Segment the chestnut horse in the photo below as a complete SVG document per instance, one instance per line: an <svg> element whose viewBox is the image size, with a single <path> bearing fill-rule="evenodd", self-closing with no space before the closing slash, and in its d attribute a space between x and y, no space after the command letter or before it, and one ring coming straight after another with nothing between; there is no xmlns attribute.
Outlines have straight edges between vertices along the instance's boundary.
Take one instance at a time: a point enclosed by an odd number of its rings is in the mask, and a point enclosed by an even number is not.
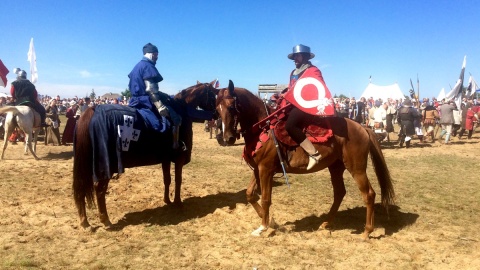
<svg viewBox="0 0 480 270"><path fill-rule="evenodd" d="M136 126L144 124L143 119L137 122L127 121L133 128L127 133L120 129L126 127L118 125L109 125L116 113L120 112L131 115L133 109L133 117L125 116L129 119L136 118L141 119L133 108L120 105L101 105L96 108L88 108L78 122L76 127L74 143L73 194L81 225L84 229L89 227L86 214L86 201L89 206L94 205L93 197L95 192L100 221L107 227L112 225L108 216L105 197L109 182L114 173L123 173L123 168L149 165L162 163L164 186L164 202L170 205L169 190L171 182L170 166L171 162L175 163L175 191L174 204L178 206L182 204L180 194L182 179L182 168L190 161L193 135L191 118L189 114L198 107L208 112L213 112L215 108L215 90L210 83L196 84L175 95L171 105L182 117L182 124L180 128L180 140L185 143L186 150L172 150L172 132L168 130L162 133L147 129L132 129ZM109 109L106 122L100 122L99 115ZM122 139L124 134L134 134L138 137L129 141ZM98 149L103 147L108 151L102 152ZM127 151L122 148L128 146Z"/></svg>
<svg viewBox="0 0 480 270"><path fill-rule="evenodd" d="M308 172L306 169L309 159L307 154L299 146L289 147L279 143L278 147L286 166L286 173L307 174L329 168L334 194L334 201L328 213L326 221L322 223L321 228L324 229L330 227L346 193L343 175L345 168L349 171L359 187L363 200L366 205L366 223L363 238L367 239L374 228L374 204L376 195L370 183L366 172L369 153L372 161L381 191L381 197L382 204L388 210L388 206L394 203L394 191L392 181L384 157L374 132L349 119L337 117L329 117L323 119L327 125L331 126L333 134L326 143L314 144L316 149L321 153L322 158L318 164ZM223 122L223 137L226 144L231 144L235 142L237 122L239 123L245 142L245 149L244 158L254 171L246 193L247 199L262 220L260 227L251 234L259 237L262 232L268 229L272 191L273 175L283 172L272 133L269 132L268 138L259 149L255 150L262 130L253 128L255 124L267 117L266 108L262 100L244 88L235 88L230 80L228 88L220 89L216 99L217 111ZM258 202L257 190L261 191L261 203ZM256 154L250 155L254 149Z"/></svg>

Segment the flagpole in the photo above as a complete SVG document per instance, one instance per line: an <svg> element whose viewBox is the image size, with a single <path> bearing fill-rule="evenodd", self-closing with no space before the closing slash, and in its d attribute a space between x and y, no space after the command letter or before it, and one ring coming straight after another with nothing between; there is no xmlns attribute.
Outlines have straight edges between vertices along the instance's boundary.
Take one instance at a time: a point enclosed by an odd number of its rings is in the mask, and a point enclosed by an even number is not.
<svg viewBox="0 0 480 270"><path fill-rule="evenodd" d="M418 72L417 75L417 108L420 108L420 94L419 87L419 83Z"/></svg>

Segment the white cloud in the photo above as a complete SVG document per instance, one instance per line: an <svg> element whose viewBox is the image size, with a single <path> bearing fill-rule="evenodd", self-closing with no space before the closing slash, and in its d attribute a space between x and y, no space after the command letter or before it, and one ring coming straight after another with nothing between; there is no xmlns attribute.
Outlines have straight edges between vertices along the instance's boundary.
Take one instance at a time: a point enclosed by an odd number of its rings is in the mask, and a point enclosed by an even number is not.
<svg viewBox="0 0 480 270"><path fill-rule="evenodd" d="M89 78L93 76L89 71L83 70L84 71L80 71L80 76L83 78Z"/></svg>

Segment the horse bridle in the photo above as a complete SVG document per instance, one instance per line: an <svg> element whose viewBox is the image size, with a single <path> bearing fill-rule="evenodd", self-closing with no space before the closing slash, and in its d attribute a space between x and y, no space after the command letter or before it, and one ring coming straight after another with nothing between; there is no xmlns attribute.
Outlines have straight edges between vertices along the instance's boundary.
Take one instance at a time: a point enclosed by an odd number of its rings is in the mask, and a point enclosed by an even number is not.
<svg viewBox="0 0 480 270"><path fill-rule="evenodd" d="M204 107L209 107L208 110L209 110L215 111L215 95L213 91L210 89L211 85L208 83L204 83L203 85L207 88L206 99L206 106ZM210 97L212 97L212 101L210 104Z"/></svg>
<svg viewBox="0 0 480 270"><path fill-rule="evenodd" d="M233 100L232 106L231 104L227 109L229 111L230 111L234 119L234 125L233 129L236 135L237 134L238 134L237 130L239 130L237 128L240 121L240 105L238 102L238 97L236 96L227 95L222 97L222 100L226 100L231 99Z"/></svg>

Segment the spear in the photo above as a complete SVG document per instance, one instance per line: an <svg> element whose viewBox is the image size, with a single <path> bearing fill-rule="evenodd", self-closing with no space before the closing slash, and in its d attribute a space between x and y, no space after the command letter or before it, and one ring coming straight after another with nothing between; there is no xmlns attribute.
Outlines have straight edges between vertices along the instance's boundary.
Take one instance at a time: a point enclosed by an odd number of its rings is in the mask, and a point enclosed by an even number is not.
<svg viewBox="0 0 480 270"><path fill-rule="evenodd" d="M420 96L419 92L420 94L419 87L419 83L418 72L417 75L417 106L419 107L420 102L419 100Z"/></svg>

